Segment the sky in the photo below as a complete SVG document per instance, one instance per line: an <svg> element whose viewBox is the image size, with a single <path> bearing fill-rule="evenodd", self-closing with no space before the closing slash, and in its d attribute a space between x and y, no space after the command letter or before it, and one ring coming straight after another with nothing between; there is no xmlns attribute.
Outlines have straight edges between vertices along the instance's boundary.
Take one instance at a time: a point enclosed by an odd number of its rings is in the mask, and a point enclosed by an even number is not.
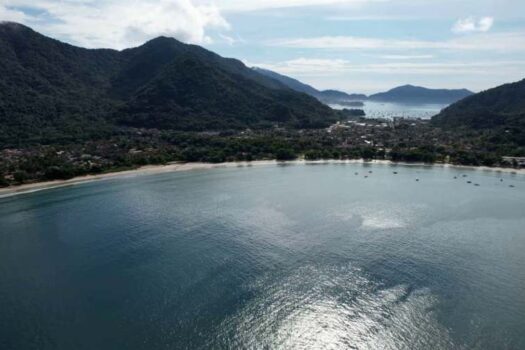
<svg viewBox="0 0 525 350"><path fill-rule="evenodd" d="M477 92L495 86L525 78L525 0L156 0L0 0L0 21L16 21L27 25L44 34L75 45L92 48L107 48L122 49L140 45L146 41L161 35L174 37L184 42L201 45L224 56L238 58L248 65L262 67L293 77L320 89L337 89L352 93L372 93L386 90L399 85L410 84L435 88L467 88Z"/></svg>

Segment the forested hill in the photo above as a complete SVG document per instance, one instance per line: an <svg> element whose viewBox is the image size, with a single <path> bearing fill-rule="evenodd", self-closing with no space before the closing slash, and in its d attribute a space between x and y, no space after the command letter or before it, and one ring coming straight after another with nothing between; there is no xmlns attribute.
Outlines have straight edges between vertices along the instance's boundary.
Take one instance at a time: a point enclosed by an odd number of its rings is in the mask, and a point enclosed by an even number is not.
<svg viewBox="0 0 525 350"><path fill-rule="evenodd" d="M327 126L337 118L336 113L312 97L294 91L278 81L257 73L237 60L224 58L198 46L184 44L172 38L159 37L139 47L122 51L100 49L94 50L75 47L44 36L19 23L1 22L0 28L0 146L30 142L41 143L79 140L100 137L115 132L116 127L125 126L196 131L267 127L278 125L299 128L313 128Z"/></svg>
<svg viewBox="0 0 525 350"><path fill-rule="evenodd" d="M327 90L321 91L296 79L280 74L270 70L254 67L253 70L261 74L278 81L290 88L296 91L305 93L316 98L325 103L335 103L349 101L363 101L367 99L367 96L363 94L350 94L336 90Z"/></svg>
<svg viewBox="0 0 525 350"><path fill-rule="evenodd" d="M453 103L473 94L471 91L464 89L453 90L443 89L431 89L410 85L406 85L397 87L386 92L376 94L369 96L370 100L385 102L404 103L425 103L448 104Z"/></svg>
<svg viewBox="0 0 525 350"><path fill-rule="evenodd" d="M518 82L503 85L471 96L452 105L445 109L438 115L433 118L433 123L445 127L454 127L463 126L476 129L503 127L525 127L525 79Z"/></svg>

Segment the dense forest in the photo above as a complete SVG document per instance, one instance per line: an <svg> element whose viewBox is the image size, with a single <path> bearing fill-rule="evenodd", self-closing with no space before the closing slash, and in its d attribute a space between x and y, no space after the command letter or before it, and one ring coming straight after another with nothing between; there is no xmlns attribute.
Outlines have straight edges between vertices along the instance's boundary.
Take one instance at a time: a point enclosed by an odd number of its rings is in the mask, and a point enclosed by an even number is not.
<svg viewBox="0 0 525 350"><path fill-rule="evenodd" d="M14 23L1 23L0 28L0 127L0 146L87 140L109 136L119 126L126 126L193 131L256 128L283 126L294 128L316 128L328 126L338 118L336 113L310 96L293 91L277 81L260 74L234 59L227 59L197 46L184 44L174 39L162 37L152 40L140 47L123 51L82 49L45 37L22 25Z"/></svg>
<svg viewBox="0 0 525 350"><path fill-rule="evenodd" d="M502 126L504 127L525 126L525 79L518 82L507 84L491 89L482 92L464 99L444 109L438 116L434 117L435 124L445 127L466 127L476 129L484 129Z"/></svg>
<svg viewBox="0 0 525 350"><path fill-rule="evenodd" d="M433 124L440 127L448 129L453 128L466 131L471 130L477 130L491 135L488 142L494 144L500 144L506 142L511 142L521 147L525 147L525 79L515 83L506 84L477 94L464 99L452 105L445 109L438 115L433 118Z"/></svg>

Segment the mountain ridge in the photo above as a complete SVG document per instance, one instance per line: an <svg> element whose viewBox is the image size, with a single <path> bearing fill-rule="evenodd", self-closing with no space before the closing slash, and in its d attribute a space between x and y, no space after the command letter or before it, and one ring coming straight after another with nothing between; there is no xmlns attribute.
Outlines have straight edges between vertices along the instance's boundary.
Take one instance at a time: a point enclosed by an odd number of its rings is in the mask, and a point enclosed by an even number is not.
<svg viewBox="0 0 525 350"><path fill-rule="evenodd" d="M316 98L322 102L327 103L335 103L343 101L361 101L367 98L367 96L362 94L349 94L345 92L331 89L329 90L319 90L294 78L266 69L256 67L251 68L258 72L282 83L293 90L307 94Z"/></svg>
<svg viewBox="0 0 525 350"><path fill-rule="evenodd" d="M336 113L313 98L293 91L281 83L258 73L247 67L239 60L222 57L199 46L185 44L173 38L161 37L153 39L140 46L120 51L109 49L85 49L49 38L21 24L5 21L0 26L0 103L0 142L14 142L21 139L47 142L65 139L75 140L88 133L98 137L112 131L113 126L126 126L188 130L218 130L257 127L267 128L277 124L298 128L325 127L337 119Z"/></svg>

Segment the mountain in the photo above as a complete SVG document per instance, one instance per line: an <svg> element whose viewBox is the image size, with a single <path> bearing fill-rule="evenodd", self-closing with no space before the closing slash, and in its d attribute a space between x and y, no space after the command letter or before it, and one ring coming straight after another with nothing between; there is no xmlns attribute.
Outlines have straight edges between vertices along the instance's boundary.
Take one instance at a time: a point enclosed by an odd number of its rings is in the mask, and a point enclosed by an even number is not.
<svg viewBox="0 0 525 350"><path fill-rule="evenodd" d="M336 90L325 90L320 92L322 98L329 99L337 100L350 101L363 101L367 99L368 98L366 95L362 94L350 94Z"/></svg>
<svg viewBox="0 0 525 350"><path fill-rule="evenodd" d="M299 128L325 127L338 118L335 112L312 97L294 91L282 83L250 69L238 60L225 58L198 46L185 44L171 38L161 37L150 41L139 47L120 51L104 49L91 50L72 46L44 36L20 24L2 21L0 28L0 144L19 142L56 142L103 136L115 132L115 128L126 126L163 129L190 130L219 130L252 127L270 127L276 124Z"/></svg>
<svg viewBox="0 0 525 350"><path fill-rule="evenodd" d="M277 73L273 71L256 67L251 68L256 72L280 82L290 88L296 91L308 94L315 97L320 93L320 91L309 85L301 82L293 78Z"/></svg>
<svg viewBox="0 0 525 350"><path fill-rule="evenodd" d="M466 89L449 90L445 89L431 89L410 85L406 85L394 88L386 92L379 93L369 96L362 94L350 94L336 90L328 90L320 91L309 85L287 76L265 69L254 67L253 70L261 74L280 82L290 88L296 91L308 94L327 104L346 104L353 102L370 100L381 102L388 102L412 104L450 104L469 96L474 93Z"/></svg>
<svg viewBox="0 0 525 350"><path fill-rule="evenodd" d="M521 134L525 143L525 79L518 82L507 84L475 94L460 101L446 108L431 120L435 124L444 127L465 127L477 129L485 129L514 128L521 131Z"/></svg>
<svg viewBox="0 0 525 350"><path fill-rule="evenodd" d="M293 78L280 74L270 70L254 67L253 70L261 74L278 81L290 88L296 91L304 93L314 97L325 103L334 103L346 101L364 101L368 96L361 94L347 94L347 93L335 90L328 90L320 91L311 86Z"/></svg>
<svg viewBox="0 0 525 350"><path fill-rule="evenodd" d="M399 86L386 92L376 94L369 96L370 100L382 102L404 103L417 104L425 104L429 103L442 104L450 104L462 99L473 94L471 91L464 89L457 90L437 89L431 89L410 85Z"/></svg>

